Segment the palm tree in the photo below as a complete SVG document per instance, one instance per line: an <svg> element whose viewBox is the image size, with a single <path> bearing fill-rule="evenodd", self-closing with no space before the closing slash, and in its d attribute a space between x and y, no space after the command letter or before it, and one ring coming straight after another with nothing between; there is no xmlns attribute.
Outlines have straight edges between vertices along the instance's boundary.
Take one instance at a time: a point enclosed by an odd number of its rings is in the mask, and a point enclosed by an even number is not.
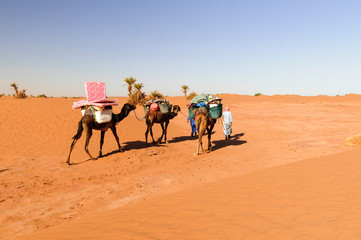
<svg viewBox="0 0 361 240"><path fill-rule="evenodd" d="M182 90L182 91L185 95L186 98L187 96L187 91L189 90L189 86L185 85L183 85L181 86Z"/></svg>
<svg viewBox="0 0 361 240"><path fill-rule="evenodd" d="M132 88L134 83L136 82L136 78L130 77L126 78L125 77L124 81L128 87L128 95L130 96L132 92Z"/></svg>
<svg viewBox="0 0 361 240"><path fill-rule="evenodd" d="M144 85L143 83L134 83L135 93L134 93L136 96L137 100L141 103L143 99L144 100L145 99L145 95L143 91L142 93L142 87L143 89Z"/></svg>
<svg viewBox="0 0 361 240"><path fill-rule="evenodd" d="M135 89L137 94L141 93L141 91L144 86L144 84L142 83L135 83L134 86Z"/></svg>
<svg viewBox="0 0 361 240"><path fill-rule="evenodd" d="M18 85L16 83L13 83L9 85L14 89L15 93L15 97L17 97L19 93L18 90Z"/></svg>

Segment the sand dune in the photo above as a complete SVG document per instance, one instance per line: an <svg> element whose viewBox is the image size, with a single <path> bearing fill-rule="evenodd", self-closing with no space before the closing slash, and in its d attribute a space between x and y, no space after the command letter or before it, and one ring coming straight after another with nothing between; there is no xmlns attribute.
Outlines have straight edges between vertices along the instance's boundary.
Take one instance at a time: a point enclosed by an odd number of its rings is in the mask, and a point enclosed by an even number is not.
<svg viewBox="0 0 361 240"><path fill-rule="evenodd" d="M129 204L137 204L144 201L147 206L151 206L150 198L173 198L169 194L187 190L212 182L222 189L213 191L224 191L219 185L225 179L245 174L249 177L257 171L310 158L346 152L354 148L345 144L347 138L358 135L361 131L359 106L361 101L361 96L355 95L335 97L320 96L314 97L288 96L258 96L221 95L224 105L230 105L234 120L233 137L229 142L224 140L221 124L217 123L212 136L214 151L210 153L194 156L196 149L196 140L190 137L190 128L186 121L187 112L185 108L187 101L182 97L169 97L170 102L181 106L183 112L170 123L168 135L170 144L157 144L146 147L144 142L145 122L136 120L145 114L141 106L136 110L137 118L133 112L116 127L125 152L121 153L115 152L117 145L110 131L106 133L103 151L104 157L90 162L84 150L84 138L80 139L71 155L74 165L69 167L65 163L72 137L76 133L77 123L81 116L80 111L71 109L72 103L79 100L70 98L26 99L0 98L0 144L2 148L0 155L0 226L1 238L8 240L72 222L90 214L112 214L108 211L119 211ZM98 153L100 133L95 131L89 148L94 157ZM206 225L207 217L198 218L195 211L194 220L189 222L189 227L199 221ZM274 206L275 212L285 212L288 207ZM160 127L155 125L155 137L160 136ZM341 204L352 204L353 198L346 200ZM186 211L184 218L190 217L193 211ZM126 103L126 98L117 98L121 104ZM350 186L348 191L357 193L357 189ZM121 106L115 108L113 112L120 112ZM255 182L264 180L251 177ZM177 230L172 237L177 238ZM237 184L241 184L242 180L237 180ZM227 192L223 198L227 201ZM135 231L135 237L141 238Z"/></svg>
<svg viewBox="0 0 361 240"><path fill-rule="evenodd" d="M195 188L138 202L116 210L91 216L81 219L31 235L22 239L150 239L303 239L359 239L361 232L361 206L359 200L361 198L360 161L361 150L306 160L220 181L215 183L206 184Z"/></svg>

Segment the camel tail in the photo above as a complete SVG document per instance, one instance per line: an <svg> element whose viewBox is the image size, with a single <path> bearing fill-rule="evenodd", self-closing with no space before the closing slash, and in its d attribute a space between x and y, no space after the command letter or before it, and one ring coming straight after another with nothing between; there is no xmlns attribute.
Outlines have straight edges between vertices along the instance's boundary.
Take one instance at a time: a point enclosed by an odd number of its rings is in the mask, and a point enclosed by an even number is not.
<svg viewBox="0 0 361 240"><path fill-rule="evenodd" d="M83 130L82 122L83 124L82 119L80 122L79 120L77 132L73 137L72 139L79 139L81 137Z"/></svg>

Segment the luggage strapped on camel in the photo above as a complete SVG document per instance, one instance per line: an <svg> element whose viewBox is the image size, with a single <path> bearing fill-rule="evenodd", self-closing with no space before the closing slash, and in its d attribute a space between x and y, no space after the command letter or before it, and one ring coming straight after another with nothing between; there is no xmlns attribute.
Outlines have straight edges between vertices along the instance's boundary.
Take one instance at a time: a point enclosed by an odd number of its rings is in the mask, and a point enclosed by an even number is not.
<svg viewBox="0 0 361 240"><path fill-rule="evenodd" d="M105 82L86 82L85 87L87 98L87 100L81 100L73 103L73 109L81 109L82 116L90 116L94 117L97 123L104 123L112 121L112 106L119 105L116 99L107 99L105 89Z"/></svg>
<svg viewBox="0 0 361 240"><path fill-rule="evenodd" d="M149 110L155 111L159 111L164 114L167 114L171 112L172 108L172 104L168 104L170 103L166 100L164 99L156 99L154 100L150 100L143 105L145 113L146 115ZM151 105L153 104L157 104L159 108L151 109Z"/></svg>
<svg viewBox="0 0 361 240"><path fill-rule="evenodd" d="M194 97L191 101L191 103L188 108L189 110L189 117L190 119L194 119L198 112L202 110L203 108L207 109L208 112L212 119L217 119L221 117L222 116L222 112L223 104L221 103L221 99L220 99L213 95L209 94L201 94Z"/></svg>

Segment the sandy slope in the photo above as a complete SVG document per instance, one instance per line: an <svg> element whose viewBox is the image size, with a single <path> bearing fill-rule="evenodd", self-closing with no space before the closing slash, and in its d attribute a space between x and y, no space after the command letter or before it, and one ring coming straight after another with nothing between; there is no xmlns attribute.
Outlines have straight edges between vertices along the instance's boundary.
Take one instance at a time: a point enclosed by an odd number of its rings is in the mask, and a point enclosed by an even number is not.
<svg viewBox="0 0 361 240"><path fill-rule="evenodd" d="M301 161L208 184L185 191L158 197L104 213L90 216L31 235L22 239L86 239L90 240L109 239L260 239L276 240L285 239L359 239L361 235L361 181L360 174L361 164L360 160L361 150Z"/></svg>
<svg viewBox="0 0 361 240"><path fill-rule="evenodd" d="M336 97L262 96L258 97L233 95L223 95L224 104L230 106L234 117L234 137L229 141L224 141L221 124L217 124L212 138L215 151L197 156L192 155L196 149L196 140L190 137L190 128L186 121L186 117L181 114L170 123L168 137L171 143L146 147L144 141L145 121L138 121L133 112L117 126L117 130L123 147L126 151L122 153L115 152L116 143L111 133L107 131L103 152L106 156L96 161L89 161L83 149L84 139L79 140L72 154L72 160L76 165L70 166L64 165L72 138L75 133L80 112L71 109L71 104L79 99L54 98L50 99L29 99L19 100L6 97L0 98L0 145L2 149L0 156L0 230L2 239L10 239L63 223L70 222L87 214L104 212L121 207L129 203L143 201L157 196L192 188L208 182L212 182L246 173L300 160L347 151L353 148L344 144L346 139L361 133L361 114L360 110L361 96L355 95ZM89 149L95 157L99 146L99 132L94 132ZM170 97L171 103L180 105L184 114L186 102L183 97ZM143 110L140 106L136 111L138 118L143 117ZM160 136L160 127L155 125L155 136ZM126 98L118 98L122 106ZM121 106L114 109L116 113L120 111ZM283 211L281 205L279 211Z"/></svg>

